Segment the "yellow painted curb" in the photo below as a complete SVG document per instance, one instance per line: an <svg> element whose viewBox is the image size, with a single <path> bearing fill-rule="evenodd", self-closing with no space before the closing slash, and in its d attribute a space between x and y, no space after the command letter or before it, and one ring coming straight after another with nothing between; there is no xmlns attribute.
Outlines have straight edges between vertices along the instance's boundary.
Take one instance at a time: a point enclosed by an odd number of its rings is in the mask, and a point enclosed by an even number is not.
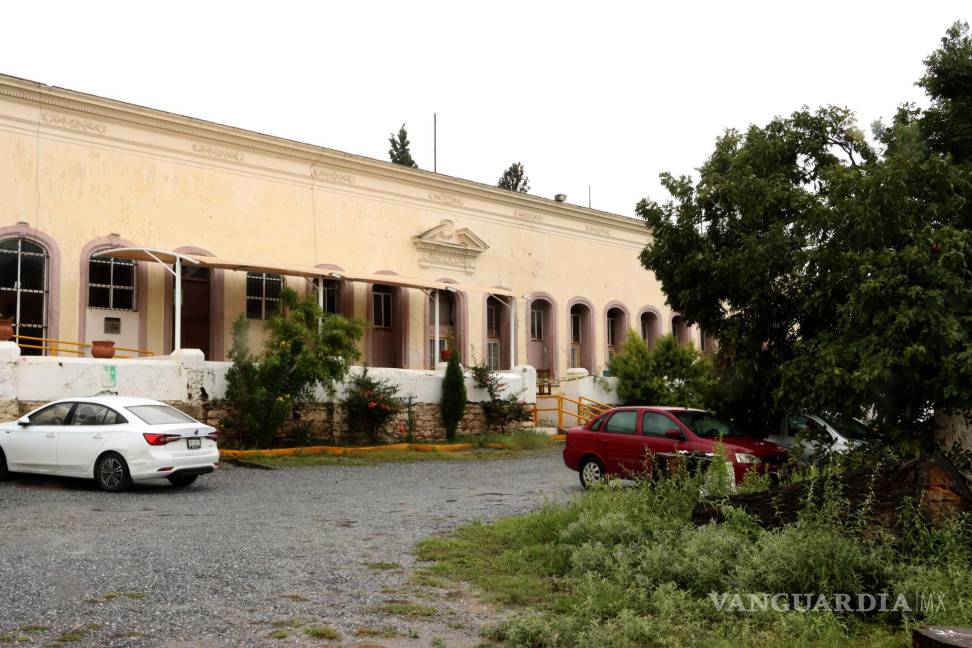
<svg viewBox="0 0 972 648"><path fill-rule="evenodd" d="M550 439L554 441L566 441L566 434L553 434L555 435L550 435Z"/></svg>
<svg viewBox="0 0 972 648"><path fill-rule="evenodd" d="M338 456L342 455L361 454L391 450L407 450L425 452L454 452L473 449L474 445L470 443L444 444L433 444L399 443L386 445L363 447L326 446L312 446L308 447L256 450L242 450L220 449L220 457L229 459L255 457L314 455L325 454Z"/></svg>

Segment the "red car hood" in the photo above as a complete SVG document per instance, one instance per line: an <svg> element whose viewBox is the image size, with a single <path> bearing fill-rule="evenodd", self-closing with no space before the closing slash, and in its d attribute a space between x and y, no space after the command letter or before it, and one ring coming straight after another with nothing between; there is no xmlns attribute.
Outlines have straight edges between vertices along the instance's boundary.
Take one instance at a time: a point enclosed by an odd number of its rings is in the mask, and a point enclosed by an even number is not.
<svg viewBox="0 0 972 648"><path fill-rule="evenodd" d="M744 452L759 456L765 456L786 453L788 449L778 444L753 437L739 436L729 436L719 439L723 446L734 452Z"/></svg>

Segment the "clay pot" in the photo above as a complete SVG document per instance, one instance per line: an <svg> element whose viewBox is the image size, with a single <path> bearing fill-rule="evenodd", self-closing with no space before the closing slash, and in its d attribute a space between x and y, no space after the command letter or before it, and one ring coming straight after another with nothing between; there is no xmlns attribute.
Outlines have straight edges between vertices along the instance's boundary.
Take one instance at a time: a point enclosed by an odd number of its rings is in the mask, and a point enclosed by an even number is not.
<svg viewBox="0 0 972 648"><path fill-rule="evenodd" d="M13 336L13 321L10 319L0 319L0 341L9 341Z"/></svg>
<svg viewBox="0 0 972 648"><path fill-rule="evenodd" d="M110 340L102 340L100 341L96 340L92 342L91 353L92 357L107 359L113 358L115 354L115 347L114 349L115 342Z"/></svg>

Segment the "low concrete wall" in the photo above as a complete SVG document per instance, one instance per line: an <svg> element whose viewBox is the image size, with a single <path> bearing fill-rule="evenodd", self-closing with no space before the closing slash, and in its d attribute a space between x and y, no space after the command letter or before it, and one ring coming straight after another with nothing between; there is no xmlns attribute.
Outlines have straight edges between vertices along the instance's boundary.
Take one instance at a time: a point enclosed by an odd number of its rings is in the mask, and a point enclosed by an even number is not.
<svg viewBox="0 0 972 648"><path fill-rule="evenodd" d="M135 359L109 359L21 356L17 344L0 341L0 416L4 420L17 417L50 400L83 396L114 395L141 397L168 402L217 426L227 412L218 402L226 394L226 374L232 363L206 361L199 350L181 350L169 356ZM437 414L446 364L442 363L435 371L382 368L368 368L369 375L376 379L386 380L398 386L398 395L412 405L411 436L417 439L440 439L445 435ZM319 390L317 396L321 403L306 405L283 434L310 428L315 441L339 442L360 441L348 438L347 426L340 403L346 395L347 383L337 385L334 396ZM536 396L536 370L525 365L499 374L503 395L517 394L523 402L534 403ZM475 386L472 376L466 372L468 406L461 431L467 434L484 432L483 408L474 405L488 400L488 394ZM408 434L408 416L403 414L383 433L387 440L398 440ZM351 375L359 375L365 368L352 367Z"/></svg>

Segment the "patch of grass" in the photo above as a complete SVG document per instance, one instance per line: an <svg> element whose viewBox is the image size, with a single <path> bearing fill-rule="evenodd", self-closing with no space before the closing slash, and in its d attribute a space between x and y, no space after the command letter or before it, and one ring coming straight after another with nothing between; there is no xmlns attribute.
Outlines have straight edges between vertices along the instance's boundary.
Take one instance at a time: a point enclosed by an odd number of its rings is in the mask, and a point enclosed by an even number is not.
<svg viewBox="0 0 972 648"><path fill-rule="evenodd" d="M65 644L66 643L75 643L81 641L86 636L87 632L85 629L74 629L76 630L65 631L55 639L55 643Z"/></svg>
<svg viewBox="0 0 972 648"><path fill-rule="evenodd" d="M760 646L782 648L797 646L907 646L910 629L920 624L972 626L972 516L934 530L915 517L899 539L860 525L860 516L847 514L838 494L830 495L824 505L804 511L797 522L777 529L763 529L742 510L728 509L726 523L696 528L690 520L704 477L677 476L624 489L600 488L566 504L547 505L532 514L461 527L449 537L428 539L416 546L417 559L435 563L422 573L474 583L489 600L521 608L487 633L489 642L509 648L580 648L590 646ZM839 593L887 593L890 602L902 593L910 601L931 590L943 594L947 602L945 609L871 615L789 611L720 612L709 597L709 592L749 594L811 592L832 598Z"/></svg>
<svg viewBox="0 0 972 648"><path fill-rule="evenodd" d="M427 570L421 570L412 574L409 578L409 583L414 586L423 587L442 588L446 587L446 582L442 579L434 575Z"/></svg>
<svg viewBox="0 0 972 648"><path fill-rule="evenodd" d="M285 639L290 636L287 630L280 629L272 632L268 635L269 638L276 639Z"/></svg>
<svg viewBox="0 0 972 648"><path fill-rule="evenodd" d="M36 633L43 632L49 630L49 626L37 625L26 625L18 628L19 631L25 633Z"/></svg>
<svg viewBox="0 0 972 648"><path fill-rule="evenodd" d="M306 627L304 631L306 635L315 638L336 641L341 639L340 633L334 628L330 626L315 626Z"/></svg>
<svg viewBox="0 0 972 648"><path fill-rule="evenodd" d="M309 599L299 594L293 593L283 594L279 597L290 600L294 602L308 602Z"/></svg>
<svg viewBox="0 0 972 648"><path fill-rule="evenodd" d="M438 637L432 639L430 646L432 648L446 648L446 644L445 644L444 640Z"/></svg>
<svg viewBox="0 0 972 648"><path fill-rule="evenodd" d="M385 602L375 610L383 614L413 618L431 617L437 614L436 608L406 600L393 600Z"/></svg>
<svg viewBox="0 0 972 648"><path fill-rule="evenodd" d="M16 639L13 635L7 634L4 634L0 635L0 643L10 643L15 641Z"/></svg>
<svg viewBox="0 0 972 648"><path fill-rule="evenodd" d="M145 598L145 594L142 592L126 592L122 594L127 598L134 600L142 600Z"/></svg>
<svg viewBox="0 0 972 648"><path fill-rule="evenodd" d="M369 562L365 565L370 569L377 571L382 571L402 569L400 563L381 561L376 562Z"/></svg>
<svg viewBox="0 0 972 648"><path fill-rule="evenodd" d="M274 628L295 628L300 627L303 623L301 619L293 618L295 619L279 620L271 622L271 626Z"/></svg>
<svg viewBox="0 0 972 648"><path fill-rule="evenodd" d="M356 628L354 632L355 636L362 637L367 637L391 639L401 636L401 633L395 628L389 625L377 626L379 627L365 626Z"/></svg>

